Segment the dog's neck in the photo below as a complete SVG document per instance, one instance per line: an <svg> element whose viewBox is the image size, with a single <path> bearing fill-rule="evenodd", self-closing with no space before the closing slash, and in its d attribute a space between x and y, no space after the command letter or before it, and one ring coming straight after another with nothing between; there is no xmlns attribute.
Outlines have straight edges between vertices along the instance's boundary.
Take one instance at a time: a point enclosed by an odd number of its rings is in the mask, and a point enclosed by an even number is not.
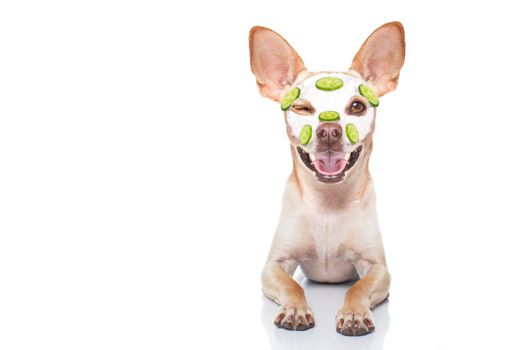
<svg viewBox="0 0 525 350"><path fill-rule="evenodd" d="M363 200L367 190L368 186L372 179L368 167L369 159L372 148L372 142L370 142L364 149L359 159L349 172L344 180L340 183L330 184L323 183L317 180L311 170L307 169L301 162L297 153L293 146L291 148L293 163L293 168L291 176L291 181L296 183L300 194L302 201L313 206L318 206L330 210L342 210L348 207L351 203Z"/></svg>

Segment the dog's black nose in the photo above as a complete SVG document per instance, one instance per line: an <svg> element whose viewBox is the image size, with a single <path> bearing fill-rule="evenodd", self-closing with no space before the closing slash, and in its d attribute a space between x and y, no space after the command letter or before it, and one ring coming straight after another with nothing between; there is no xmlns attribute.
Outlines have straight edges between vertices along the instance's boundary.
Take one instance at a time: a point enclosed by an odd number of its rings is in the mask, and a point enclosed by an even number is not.
<svg viewBox="0 0 525 350"><path fill-rule="evenodd" d="M327 146L330 146L338 142L342 135L342 130L341 126L337 123L330 123L324 122L319 125L316 131L317 136L319 141Z"/></svg>

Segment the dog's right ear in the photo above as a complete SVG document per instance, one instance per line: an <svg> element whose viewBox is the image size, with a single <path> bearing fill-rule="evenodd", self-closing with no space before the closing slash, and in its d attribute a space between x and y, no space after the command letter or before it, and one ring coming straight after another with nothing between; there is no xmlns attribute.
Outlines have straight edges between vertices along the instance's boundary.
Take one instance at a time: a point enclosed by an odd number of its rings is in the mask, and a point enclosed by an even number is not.
<svg viewBox="0 0 525 350"><path fill-rule="evenodd" d="M279 102L285 89L293 83L300 72L306 70L303 62L301 58L285 39L275 32L265 27L256 26L250 30L249 41L251 69L255 76L260 93L264 96Z"/></svg>

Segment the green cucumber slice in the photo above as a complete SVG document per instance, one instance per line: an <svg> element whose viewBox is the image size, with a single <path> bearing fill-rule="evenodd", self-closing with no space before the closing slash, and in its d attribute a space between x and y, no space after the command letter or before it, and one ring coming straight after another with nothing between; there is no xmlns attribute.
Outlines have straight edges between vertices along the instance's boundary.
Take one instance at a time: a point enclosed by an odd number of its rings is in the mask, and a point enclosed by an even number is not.
<svg viewBox="0 0 525 350"><path fill-rule="evenodd" d="M281 102L281 109L284 111L288 110L294 101L299 97L301 92L299 88L295 87L286 93Z"/></svg>
<svg viewBox="0 0 525 350"><path fill-rule="evenodd" d="M300 131L299 140L302 145L305 145L309 143L312 137L312 126L308 124L305 124Z"/></svg>
<svg viewBox="0 0 525 350"><path fill-rule="evenodd" d="M359 140L359 134L357 128L354 124L350 123L348 125L347 123L345 128L346 134L350 142L353 144L357 143Z"/></svg>
<svg viewBox="0 0 525 350"><path fill-rule="evenodd" d="M332 91L340 89L343 85L343 81L339 78L333 77L325 77L316 81L316 87L321 90L326 91Z"/></svg>
<svg viewBox="0 0 525 350"><path fill-rule="evenodd" d="M375 107L379 106L379 99L373 90L369 87L364 84L360 84L358 89L361 95L366 98L371 105Z"/></svg>
<svg viewBox="0 0 525 350"><path fill-rule="evenodd" d="M334 111L324 111L319 114L319 119L322 121L335 121L340 119L340 116L338 112Z"/></svg>

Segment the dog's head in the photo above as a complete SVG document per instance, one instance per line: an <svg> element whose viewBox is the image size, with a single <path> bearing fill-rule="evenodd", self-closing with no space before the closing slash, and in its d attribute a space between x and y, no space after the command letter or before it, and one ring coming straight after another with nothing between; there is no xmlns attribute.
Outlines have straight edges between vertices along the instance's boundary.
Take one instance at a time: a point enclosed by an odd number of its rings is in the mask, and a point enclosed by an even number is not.
<svg viewBox="0 0 525 350"><path fill-rule="evenodd" d="M399 21L383 25L370 35L354 58L350 70L345 72L325 72L313 73L307 71L302 60L292 47L278 34L264 27L253 27L250 32L250 55L252 72L256 75L257 84L262 95L281 103L281 108L284 112L289 139L301 162L319 181L326 183L335 183L343 181L348 173L365 153L369 155L366 149L371 148L376 110L380 97L396 88L405 53L404 30Z"/></svg>

